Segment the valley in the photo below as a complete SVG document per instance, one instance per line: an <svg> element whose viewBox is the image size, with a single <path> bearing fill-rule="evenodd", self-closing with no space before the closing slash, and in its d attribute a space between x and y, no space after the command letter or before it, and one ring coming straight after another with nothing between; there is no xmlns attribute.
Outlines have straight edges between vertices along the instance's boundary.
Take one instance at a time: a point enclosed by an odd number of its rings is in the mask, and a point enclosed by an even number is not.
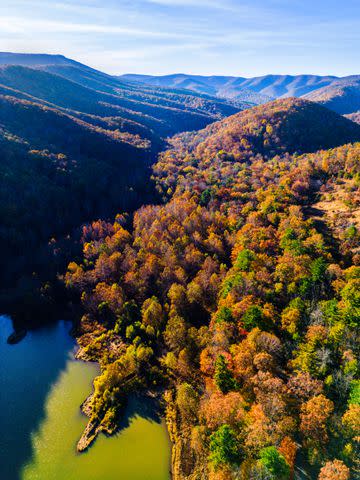
<svg viewBox="0 0 360 480"><path fill-rule="evenodd" d="M109 219L119 213L132 212L144 203L155 201L156 195L149 178L158 152L165 147L166 137L180 131L197 129L240 109L224 101L191 93L133 86L61 56L0 54L0 173L3 180L0 185L1 225L0 247L2 259L13 258L11 262L2 261L0 305L3 311L15 313L21 319L50 315L54 304L62 301L63 293L57 278L73 255L77 255L82 224L98 218Z"/></svg>

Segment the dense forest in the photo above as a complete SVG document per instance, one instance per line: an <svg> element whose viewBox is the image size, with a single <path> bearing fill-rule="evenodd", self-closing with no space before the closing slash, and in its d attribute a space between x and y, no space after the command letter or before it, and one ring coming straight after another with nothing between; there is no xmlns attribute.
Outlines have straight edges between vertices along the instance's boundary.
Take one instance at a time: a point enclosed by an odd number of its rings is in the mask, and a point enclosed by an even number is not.
<svg viewBox="0 0 360 480"><path fill-rule="evenodd" d="M149 87L141 87L127 83L60 56L18 55L0 54L0 257L2 268L0 275L0 304L3 311L15 311L19 319L44 318L65 298L56 276L65 269L70 259L80 251L81 225L96 218L109 219L119 212L132 212L144 203L154 201L156 193L149 179L151 172L150 167L165 144L167 136L186 130L196 130L224 117L239 111L240 107L208 96ZM21 61L24 65L10 65Z"/></svg>
<svg viewBox="0 0 360 480"><path fill-rule="evenodd" d="M94 381L94 392L81 407L90 419L77 450L86 450L99 432L114 433L129 393L141 391L161 396L173 445L172 470L173 479L250 480L282 480L296 478L327 480L359 479L360 397L359 359L360 281L360 142L360 126L325 108L305 100L287 99L269 103L237 114L197 132L177 135L152 169L162 203L144 206L137 210L130 229L125 215L118 214L113 223L97 220L82 228L83 255L70 263L64 279L68 288L81 299L84 313L77 327L79 358L100 362L101 373Z"/></svg>

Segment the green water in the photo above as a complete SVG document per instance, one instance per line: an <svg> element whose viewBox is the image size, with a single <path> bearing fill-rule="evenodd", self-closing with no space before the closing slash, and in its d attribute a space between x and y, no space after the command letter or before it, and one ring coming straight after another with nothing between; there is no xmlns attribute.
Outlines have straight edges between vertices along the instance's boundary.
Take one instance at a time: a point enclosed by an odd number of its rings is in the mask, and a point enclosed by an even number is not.
<svg viewBox="0 0 360 480"><path fill-rule="evenodd" d="M54 326L31 333L18 345L9 346L4 341L9 332L9 321L0 316L0 413L1 434L0 445L0 480L169 480L170 449L165 426L156 414L155 407L143 399L132 399L129 404L120 433L110 438L101 435L87 453L77 454L75 446L86 423L86 418L80 413L79 406L91 391L91 383L98 370L96 365L77 361L73 359L74 344L67 332L69 325L62 322Z"/></svg>

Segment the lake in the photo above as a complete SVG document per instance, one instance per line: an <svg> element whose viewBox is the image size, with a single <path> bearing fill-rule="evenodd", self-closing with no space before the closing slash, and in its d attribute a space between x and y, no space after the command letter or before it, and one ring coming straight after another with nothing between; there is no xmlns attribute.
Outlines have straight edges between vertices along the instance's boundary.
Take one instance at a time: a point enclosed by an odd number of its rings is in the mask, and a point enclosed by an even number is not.
<svg viewBox="0 0 360 480"><path fill-rule="evenodd" d="M60 322L28 333L22 341L15 345L9 345L5 342L12 331L11 319L3 316L0 321L0 479L6 480L169 480L170 446L164 422L158 415L156 408L147 399L131 398L119 433L112 437L100 436L87 452L80 454L76 453L76 444L86 424L86 417L80 413L79 406L91 391L93 378L97 375L99 370L96 364L81 362L74 359L75 343L68 333L71 326L70 322Z"/></svg>

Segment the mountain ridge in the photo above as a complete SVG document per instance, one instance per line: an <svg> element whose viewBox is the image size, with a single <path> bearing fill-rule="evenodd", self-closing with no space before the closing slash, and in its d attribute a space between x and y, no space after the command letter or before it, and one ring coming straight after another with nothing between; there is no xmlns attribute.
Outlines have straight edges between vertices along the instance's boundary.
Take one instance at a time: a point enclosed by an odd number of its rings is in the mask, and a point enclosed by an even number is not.
<svg viewBox="0 0 360 480"><path fill-rule="evenodd" d="M360 77L359 75L354 75L343 77L331 76L324 76L307 74L299 75L276 75L272 74L250 78L230 76L204 76L198 75L176 74L157 76L133 74L126 74L117 78L135 82L165 87L180 87L217 96L221 98L226 98L234 100L247 100L257 104L265 103L272 100L280 98L287 98L293 96L298 97L302 97L310 99L313 94L315 100L317 92L321 93L321 89L325 89L337 86L345 86L349 83L356 82ZM342 107L336 105L333 109L339 113L354 113L348 111L342 112Z"/></svg>

